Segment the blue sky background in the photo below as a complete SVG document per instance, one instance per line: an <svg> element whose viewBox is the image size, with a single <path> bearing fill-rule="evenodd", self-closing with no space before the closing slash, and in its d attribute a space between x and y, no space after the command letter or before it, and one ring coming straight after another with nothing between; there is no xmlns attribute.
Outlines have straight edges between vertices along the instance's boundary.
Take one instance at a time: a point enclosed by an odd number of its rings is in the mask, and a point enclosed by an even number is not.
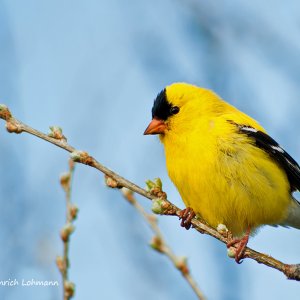
<svg viewBox="0 0 300 300"><path fill-rule="evenodd" d="M213 89L225 99L258 120L278 142L282 144L295 159L300 160L300 142L298 129L300 84L300 5L298 1L232 1L161 0L143 1L137 0L65 1L1 0L0 8L0 102L8 105L15 116L39 130L47 132L50 125L61 125L71 145L88 151L101 162L127 178L144 187L145 179L161 177L168 196L177 205L184 207L179 196L166 174L163 149L156 137L144 137L142 133L150 120L152 103L157 93L166 85L176 81L185 81ZM76 229L71 241L70 258L71 262L70 279L76 283L76 299L195 299L192 291L167 259L152 250L148 246L152 233L142 219L117 191L108 190L103 183L103 176L93 169L80 165L76 169L74 181L73 200L80 208ZM0 206L0 280L14 279L61 280L54 262L63 249L58 233L64 223L65 209L64 194L59 185L59 175L67 169L68 153L26 134L6 134L3 122L0 134ZM246 259L240 266L226 256L226 247L212 238L181 229L177 218L161 217L159 222L167 241L178 255L188 256L193 275L208 299L295 299L300 292L299 283L286 280L281 273ZM288 263L300 263L300 230L264 227L250 242L250 246ZM62 293L61 288L15 287L0 287L0 298L5 300L22 299L59 299ZM139 197L141 203L149 210L150 202Z"/></svg>

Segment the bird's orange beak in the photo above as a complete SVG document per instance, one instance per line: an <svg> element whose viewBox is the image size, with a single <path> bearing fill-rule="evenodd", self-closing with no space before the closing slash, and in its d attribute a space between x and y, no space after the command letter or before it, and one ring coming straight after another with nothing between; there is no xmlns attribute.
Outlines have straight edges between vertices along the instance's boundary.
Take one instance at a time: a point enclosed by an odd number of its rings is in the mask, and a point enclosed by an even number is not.
<svg viewBox="0 0 300 300"><path fill-rule="evenodd" d="M153 118L151 122L149 124L144 133L144 135L146 135L163 134L165 131L167 127L167 126L163 120L158 120L160 119Z"/></svg>

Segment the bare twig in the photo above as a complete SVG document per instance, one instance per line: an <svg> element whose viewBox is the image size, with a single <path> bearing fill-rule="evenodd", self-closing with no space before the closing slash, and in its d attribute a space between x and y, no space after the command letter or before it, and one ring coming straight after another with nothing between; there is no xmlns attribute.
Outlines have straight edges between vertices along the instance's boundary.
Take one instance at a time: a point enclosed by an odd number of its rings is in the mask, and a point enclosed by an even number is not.
<svg viewBox="0 0 300 300"><path fill-rule="evenodd" d="M132 191L128 189L123 187L121 190L124 197L143 217L150 227L155 235L152 239L150 246L155 250L163 254L170 259L173 264L181 273L195 293L199 300L206 300L202 292L198 287L196 282L192 276L188 267L187 263L187 259L184 257L179 257L174 254L171 248L167 245L159 228L157 222L157 217L154 215L146 212L142 205L136 200ZM113 188L118 187L118 184L106 176L106 182L108 186Z"/></svg>
<svg viewBox="0 0 300 300"><path fill-rule="evenodd" d="M68 275L69 263L69 250L70 236L74 230L73 222L76 218L78 213L78 207L71 202L71 194L72 182L74 170L74 161L70 159L69 162L69 171L61 175L60 180L61 185L65 192L66 198L66 223L62 229L60 234L63 242L63 256L58 256L56 260L57 265L61 273L63 282L63 299L67 300L71 299L74 295L75 291L75 286L73 282L69 281Z"/></svg>
<svg viewBox="0 0 300 300"><path fill-rule="evenodd" d="M125 187L151 200L155 200L155 205L161 208L158 212L165 215L172 215L179 216L181 211L180 209L166 199L157 199L157 195L148 192L135 184L117 174L104 166L86 152L77 150L66 142L65 138L58 139L42 133L32 128L13 117L8 109L5 105L0 105L0 117L6 121L6 127L9 132L19 133L24 132L34 135L51 143L71 153L72 160L95 168L113 179L117 182L119 187ZM245 256L265 265L278 270L286 275L288 279L300 281L300 264L288 265L277 260L268 255L257 252L247 247L245 251ZM227 243L227 237L203 222L195 218L191 221L193 226L198 232L210 235L224 243Z"/></svg>

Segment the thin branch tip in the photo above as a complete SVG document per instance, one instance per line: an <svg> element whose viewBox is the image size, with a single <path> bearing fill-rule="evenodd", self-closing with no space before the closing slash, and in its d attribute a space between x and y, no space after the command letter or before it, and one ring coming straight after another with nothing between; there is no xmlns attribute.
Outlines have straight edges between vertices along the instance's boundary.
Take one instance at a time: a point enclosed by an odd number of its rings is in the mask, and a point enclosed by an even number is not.
<svg viewBox="0 0 300 300"><path fill-rule="evenodd" d="M2 104L0 104L0 118L6 121L7 121L12 118L12 115L10 111L6 105Z"/></svg>
<svg viewBox="0 0 300 300"><path fill-rule="evenodd" d="M204 300L205 298L202 292L198 287L196 282L193 278L190 273L187 265L187 261L185 258L176 256L173 252L171 248L167 245L159 228L157 224L157 218L156 216L145 211L143 207L135 198L133 191L129 190L126 188L122 188L121 191L125 199L129 201L132 205L144 218L147 223L148 223L154 234L150 242L150 247L156 251L166 256L181 273L183 277L187 282L190 286L199 300ZM127 199L129 192L129 199ZM160 199L162 201L166 200ZM128 190L128 192L125 191Z"/></svg>

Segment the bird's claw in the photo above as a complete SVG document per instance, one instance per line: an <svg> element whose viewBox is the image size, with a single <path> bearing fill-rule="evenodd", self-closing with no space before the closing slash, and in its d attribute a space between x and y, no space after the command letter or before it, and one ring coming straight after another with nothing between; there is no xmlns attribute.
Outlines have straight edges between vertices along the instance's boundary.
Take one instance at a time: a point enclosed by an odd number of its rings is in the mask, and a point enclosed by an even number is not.
<svg viewBox="0 0 300 300"><path fill-rule="evenodd" d="M246 248L249 238L250 230L249 230L246 235L239 239L231 239L231 240L227 242L227 247L228 249L233 246L235 246L235 259L236 263L240 264L243 262L243 258L245 258L245 252Z"/></svg>
<svg viewBox="0 0 300 300"><path fill-rule="evenodd" d="M192 208L188 207L181 211L179 216L179 220L181 220L181 226L187 229L188 231L192 225L191 221L196 215Z"/></svg>

